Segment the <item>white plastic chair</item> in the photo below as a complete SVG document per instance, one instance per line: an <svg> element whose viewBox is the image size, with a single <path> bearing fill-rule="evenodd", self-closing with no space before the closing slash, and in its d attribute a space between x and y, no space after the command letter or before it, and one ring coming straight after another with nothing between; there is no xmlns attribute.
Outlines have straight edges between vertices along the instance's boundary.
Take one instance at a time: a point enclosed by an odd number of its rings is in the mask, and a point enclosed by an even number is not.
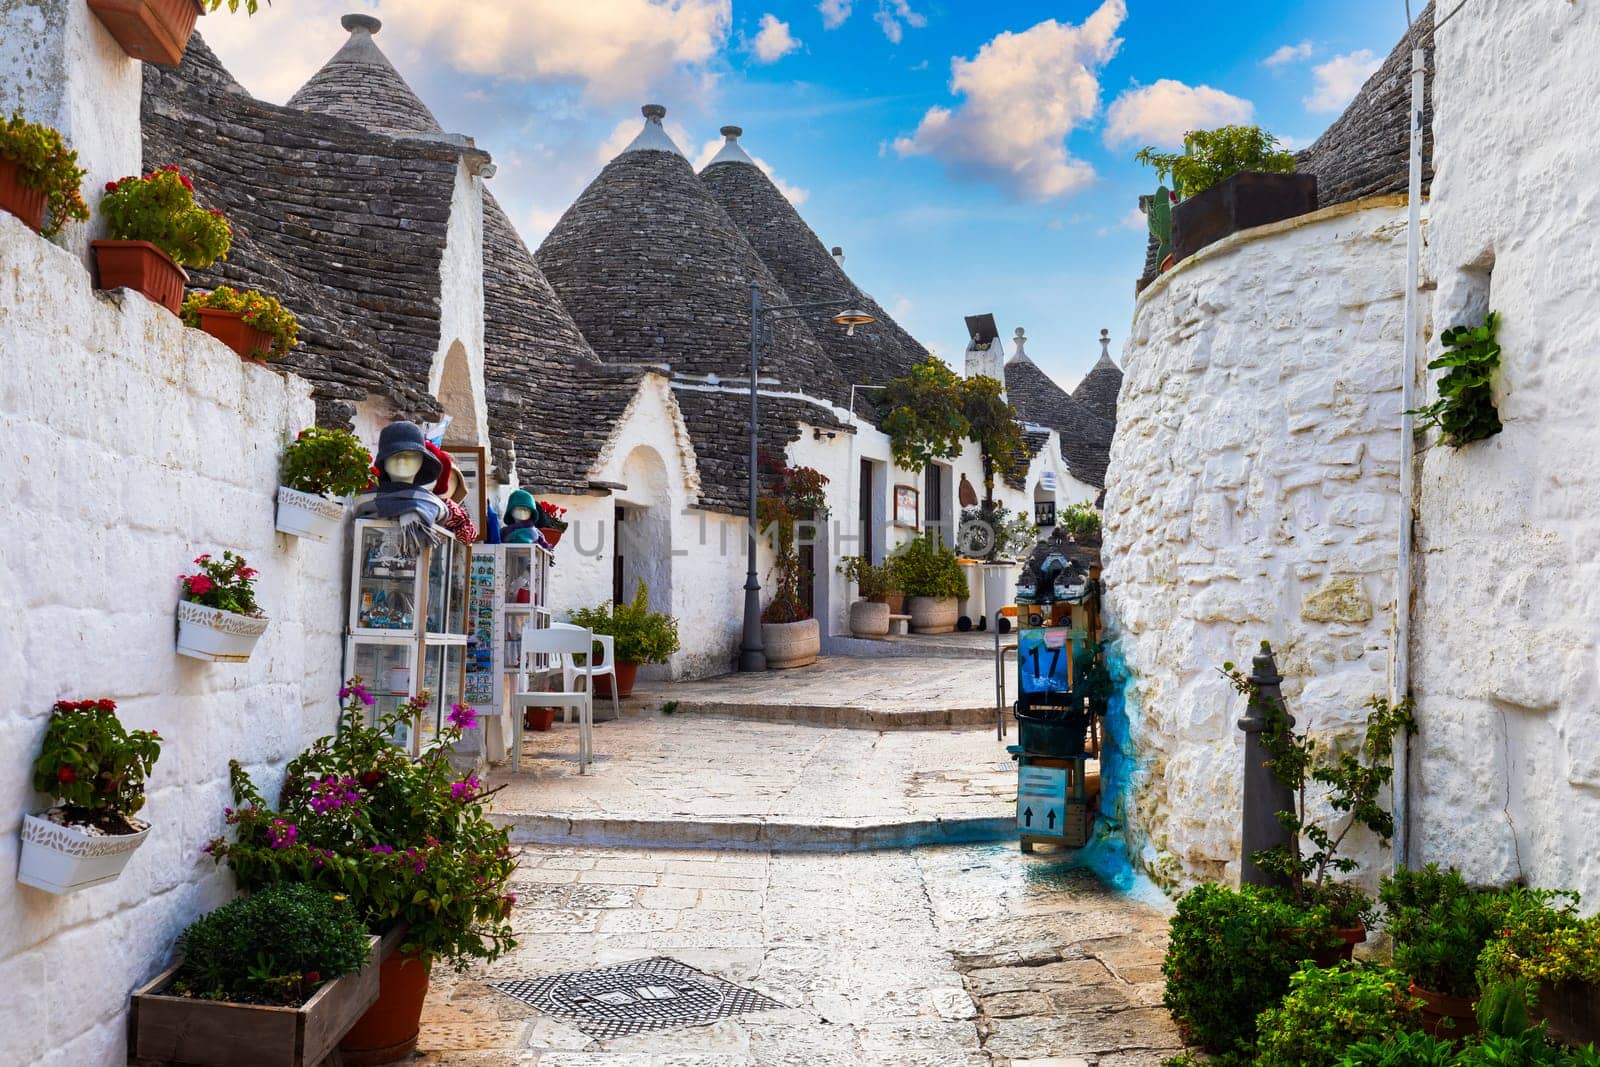
<svg viewBox="0 0 1600 1067"><path fill-rule="evenodd" d="M513 697L513 735L512 770L519 770L524 728L524 711L531 707L559 707L577 709L579 720L579 774L585 774L588 763L592 760L592 737L593 715L592 693L587 689L573 691L564 680L562 692L541 692L529 690L528 675L539 670L535 658L542 654L564 657L592 652L593 632L583 628L567 625L557 628L539 628L531 621L523 627L517 691Z"/></svg>
<svg viewBox="0 0 1600 1067"><path fill-rule="evenodd" d="M613 706L613 719L620 719L620 703L615 668L614 638L609 635L593 635L593 641L601 646L601 662L597 664L593 654L586 656L584 665L577 665L571 656L560 656L563 675L563 690L574 691L574 681L580 678L585 679L587 688L593 694L595 677L610 677L610 693ZM571 623L552 623L550 628L583 629ZM564 709L563 715L565 720L567 713Z"/></svg>

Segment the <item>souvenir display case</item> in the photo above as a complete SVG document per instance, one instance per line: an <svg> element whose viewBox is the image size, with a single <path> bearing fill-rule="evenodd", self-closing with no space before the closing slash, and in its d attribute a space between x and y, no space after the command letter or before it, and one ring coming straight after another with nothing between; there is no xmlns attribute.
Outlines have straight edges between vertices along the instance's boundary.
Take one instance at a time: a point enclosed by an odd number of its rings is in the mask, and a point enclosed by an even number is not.
<svg viewBox="0 0 1600 1067"><path fill-rule="evenodd" d="M409 733L395 738L397 744L415 752L422 740L435 733L452 704L463 700L467 666L468 548L450 539L409 560L399 552L398 526L393 520L359 519L355 523L351 571L350 612L347 628L347 673L362 676L376 702L372 710L374 718L390 711L425 688L433 700L418 726L417 737Z"/></svg>
<svg viewBox="0 0 1600 1067"><path fill-rule="evenodd" d="M553 621L548 596L551 553L542 546L524 544L474 545L472 553L468 614L469 634L467 657L466 702L502 726L501 739L511 736L503 719L516 686L521 656L521 630L530 621L543 628ZM497 757L504 748L500 738L485 738Z"/></svg>

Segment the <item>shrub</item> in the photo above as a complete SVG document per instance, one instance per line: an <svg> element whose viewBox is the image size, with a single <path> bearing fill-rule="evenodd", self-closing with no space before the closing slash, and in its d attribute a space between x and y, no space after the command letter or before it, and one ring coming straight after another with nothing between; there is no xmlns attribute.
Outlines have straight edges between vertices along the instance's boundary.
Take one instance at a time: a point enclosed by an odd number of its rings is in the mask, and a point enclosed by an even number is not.
<svg viewBox="0 0 1600 1067"><path fill-rule="evenodd" d="M992 506L983 505L963 509L957 547L967 556L981 558L988 562L1010 559L1027 553L1038 539L1038 528L1023 513L1010 513L1003 504L996 503Z"/></svg>
<svg viewBox="0 0 1600 1067"><path fill-rule="evenodd" d="M339 694L346 701L337 734L320 738L287 765L277 809L268 804L237 760L229 763L236 808L224 811L236 839L215 838L205 849L219 862L226 860L243 887L257 890L277 882L300 882L347 895L368 929L377 933L400 921L410 927L400 951L418 954L426 964L440 958L460 969L474 959L493 960L516 944L508 920L515 899L505 888L516 867L505 829L490 823L484 803L491 795L473 775L461 776L449 763L451 748L476 722L476 712L457 704L430 744L414 760L391 743L398 730L412 728L429 703L426 692L368 723L368 711L374 700L354 677Z"/></svg>
<svg viewBox="0 0 1600 1067"><path fill-rule="evenodd" d="M775 579L774 595L760 617L763 622L778 624L802 621L811 616L801 596L801 587L807 573L798 550L799 526L825 518L828 512L825 489L830 479L813 468L767 463L766 467L771 487L758 501L757 519L774 550L773 574Z"/></svg>
<svg viewBox="0 0 1600 1067"><path fill-rule="evenodd" d="M145 805L144 783L159 756L161 744L157 731L126 731L117 716L115 703L107 698L74 702L60 701L54 705L40 753L33 763L33 787L62 804L67 823L92 825L112 834L129 834L139 831L130 819Z"/></svg>
<svg viewBox="0 0 1600 1067"><path fill-rule="evenodd" d="M677 620L668 614L652 612L648 604L648 591L646 583L640 579L633 600L625 604L602 603L592 608L577 609L569 613L569 621L601 635L612 636L617 661L650 664L664 664L680 647Z"/></svg>
<svg viewBox="0 0 1600 1067"><path fill-rule="evenodd" d="M199 312L202 308L242 313L243 322L271 336L273 343L265 359L282 359L298 342L298 320L293 314L285 310L275 297L252 290L237 290L227 286L220 286L210 292L194 292L188 295L182 304L181 317L186 326L198 328L200 324Z"/></svg>
<svg viewBox="0 0 1600 1067"><path fill-rule="evenodd" d="M1457 1050L1452 1042L1435 1038L1423 1032L1409 1031L1387 1037L1367 1037L1348 1048L1338 1062L1341 1067L1454 1067L1457 1063Z"/></svg>
<svg viewBox="0 0 1600 1067"><path fill-rule="evenodd" d="M996 473L1018 482L1025 477L1028 467L1028 454L1022 426L1012 405L1006 400L1003 383L989 376L977 375L962 380L961 386L963 413L968 425L967 435L979 446L984 486L984 503L992 505Z"/></svg>
<svg viewBox="0 0 1600 1067"><path fill-rule="evenodd" d="M174 991L203 999L296 1007L309 998L320 984L361 969L369 958L369 933L349 899L305 884L278 883L219 907L189 926L178 939L183 961L174 983Z"/></svg>
<svg viewBox="0 0 1600 1067"><path fill-rule="evenodd" d="M1458 325L1444 330L1440 337L1446 353L1427 364L1430 370L1446 370L1438 382L1439 399L1426 407L1406 412L1420 416L1420 428L1438 427L1446 444L1457 447L1495 435L1503 428L1494 405L1491 379L1500 362L1501 350L1495 336L1499 322L1499 314L1492 311L1486 315L1483 325L1476 327Z"/></svg>
<svg viewBox="0 0 1600 1067"><path fill-rule="evenodd" d="M372 455L356 436L347 430L310 427L301 431L285 451L282 472L283 484L293 490L331 497L346 497L362 492L372 481Z"/></svg>
<svg viewBox="0 0 1600 1067"><path fill-rule="evenodd" d="M1184 135L1184 153L1158 153L1153 146L1142 149L1135 157L1137 161L1154 167L1163 182L1170 178L1175 190L1181 198L1192 197L1236 174L1247 172L1291 173L1296 169L1293 153L1279 149L1279 138L1255 126L1228 125L1209 131L1189 131Z"/></svg>
<svg viewBox="0 0 1600 1067"><path fill-rule="evenodd" d="M90 216L79 189L87 171L77 165L77 152L66 147L58 131L49 127L25 121L17 110L7 122L0 122L0 157L14 161L18 166L18 179L24 187L46 194L48 213L39 233L46 238L57 235L68 220L87 221Z"/></svg>
<svg viewBox="0 0 1600 1067"><path fill-rule="evenodd" d="M891 583L888 565L872 565L864 557L848 556L841 559L836 569L850 581L856 584L861 599L874 600L886 596L891 590Z"/></svg>
<svg viewBox="0 0 1600 1067"><path fill-rule="evenodd" d="M1066 530L1073 540L1082 543L1099 541L1101 534L1101 514L1092 504L1079 502L1069 505L1060 511L1057 518L1058 526Z"/></svg>
<svg viewBox="0 0 1600 1067"><path fill-rule="evenodd" d="M1383 880L1379 898L1388 915L1388 929L1395 942L1394 965L1420 987L1434 993L1471 998L1478 992L1477 964L1485 945L1496 936L1501 927L1507 899L1497 892L1474 890L1456 870L1441 871L1435 863L1416 871L1402 870Z"/></svg>
<svg viewBox="0 0 1600 1067"><path fill-rule="evenodd" d="M937 541L930 533L915 538L896 550L888 563L893 584L906 595L939 598L963 598L968 592L966 580L954 550Z"/></svg>
<svg viewBox="0 0 1600 1067"><path fill-rule="evenodd" d="M1479 959L1479 977L1486 985L1509 979L1528 979L1548 983L1575 982L1600 984L1600 916L1583 919L1577 909L1580 899L1575 892L1517 888L1506 893L1501 935L1487 944Z"/></svg>
<svg viewBox="0 0 1600 1067"><path fill-rule="evenodd" d="M919 470L935 458L952 458L960 454L970 427L965 412L965 398L962 380L950 367L932 355L915 365L907 375L891 380L884 391L884 406L889 410L882 427L890 439L893 457L898 465L908 470Z"/></svg>
<svg viewBox="0 0 1600 1067"><path fill-rule="evenodd" d="M116 240L144 240L158 247L181 266L203 268L227 256L231 243L232 231L219 210L201 208L194 199L192 181L174 164L151 172L141 177L131 176L107 184L99 209L107 221L109 237Z"/></svg>
<svg viewBox="0 0 1600 1067"><path fill-rule="evenodd" d="M1290 978L1289 990L1280 1005L1266 1009L1259 1018L1258 1067L1316 1067L1335 1064L1346 1048L1365 1037L1381 1037L1419 1022L1418 1001L1406 992L1406 978L1398 972L1387 968L1369 968L1346 965L1325 969L1312 965L1303 967Z"/></svg>
<svg viewBox="0 0 1600 1067"><path fill-rule="evenodd" d="M180 576L185 600L236 614L258 617L262 614L255 598L254 583L258 573L243 557L225 549L221 560L214 560L210 554L202 554L193 561L200 567L200 573Z"/></svg>
<svg viewBox="0 0 1600 1067"><path fill-rule="evenodd" d="M1179 899L1162 968L1167 981L1163 1002L1189 1041L1211 1052L1247 1055L1254 1049L1258 1014L1278 1003L1288 989L1291 975L1331 938L1332 923L1327 910L1321 907L1297 908L1276 891L1246 885L1237 890L1203 883Z"/></svg>

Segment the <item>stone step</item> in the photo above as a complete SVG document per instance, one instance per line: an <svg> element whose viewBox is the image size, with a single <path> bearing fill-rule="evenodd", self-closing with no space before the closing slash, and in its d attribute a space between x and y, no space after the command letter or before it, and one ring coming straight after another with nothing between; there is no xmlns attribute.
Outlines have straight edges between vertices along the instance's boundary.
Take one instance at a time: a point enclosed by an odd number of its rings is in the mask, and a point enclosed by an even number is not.
<svg viewBox="0 0 1600 1067"><path fill-rule="evenodd" d="M941 845L997 842L1015 839L1016 825L1013 815L847 819L759 816L718 818L705 816L651 817L627 815L491 812L494 823L510 828L511 842L521 844L681 849L695 848L781 852L852 851L914 848Z"/></svg>
<svg viewBox="0 0 1600 1067"><path fill-rule="evenodd" d="M916 708L894 709L859 706L742 703L735 700L680 700L673 708L669 715L738 719L752 721L881 731L886 730L917 730L933 728L995 728L996 710L993 704L953 708ZM657 701L654 709L665 712L664 706Z"/></svg>

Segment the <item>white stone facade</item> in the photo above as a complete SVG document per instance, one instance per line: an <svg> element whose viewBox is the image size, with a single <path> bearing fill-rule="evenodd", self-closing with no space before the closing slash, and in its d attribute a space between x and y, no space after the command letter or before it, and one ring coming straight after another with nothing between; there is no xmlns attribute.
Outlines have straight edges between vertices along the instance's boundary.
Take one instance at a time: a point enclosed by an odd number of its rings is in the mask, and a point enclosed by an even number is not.
<svg viewBox="0 0 1600 1067"><path fill-rule="evenodd" d="M1136 854L1159 880L1170 887L1237 876L1242 735L1235 725L1243 705L1217 668L1227 660L1245 664L1263 639L1273 642L1293 714L1316 732L1341 732L1362 720L1365 700L1388 691L1397 527L1405 210L1401 199L1380 197L1237 235L1207 249L1158 279L1141 295L1123 361L1124 376L1106 496L1104 550L1109 614L1133 678L1128 702L1137 769L1128 803Z"/></svg>
<svg viewBox="0 0 1600 1067"><path fill-rule="evenodd" d="M1426 441L1421 450L1412 656L1421 730L1414 759L1412 861L1456 863L1474 880L1501 882L1522 877L1534 884L1579 888L1590 911L1600 904L1600 569L1600 436L1592 406L1600 390L1600 320L1594 315L1600 287L1600 204L1591 165L1600 145L1590 103L1600 94L1600 12L1591 4L1475 0L1438 30L1430 271L1438 280L1433 319L1439 328L1480 320L1488 307L1501 313L1502 367L1494 393L1504 431L1459 450ZM1437 395L1431 381L1418 389L1424 401Z"/></svg>
<svg viewBox="0 0 1600 1067"><path fill-rule="evenodd" d="M274 532L274 498L283 446L314 417L307 382L241 361L230 350L133 293L96 294L81 263L0 212L0 458L14 485L0 524L0 677L7 699L0 711L0 869L9 883L0 896L0 979L14 1024L0 1029L0 1063L44 1066L124 1063L128 993L161 969L182 927L233 894L232 878L199 850L223 829L229 758L238 758L271 790L284 762L335 724L339 680L343 562L340 545L303 542ZM20 819L47 802L31 789L31 768L54 700L114 698L126 726L158 730L165 742L142 814L155 829L118 880L62 898L9 882L17 869ZM178 577L196 555L237 550L259 569L258 598L272 621L247 664L208 664L174 653Z"/></svg>

